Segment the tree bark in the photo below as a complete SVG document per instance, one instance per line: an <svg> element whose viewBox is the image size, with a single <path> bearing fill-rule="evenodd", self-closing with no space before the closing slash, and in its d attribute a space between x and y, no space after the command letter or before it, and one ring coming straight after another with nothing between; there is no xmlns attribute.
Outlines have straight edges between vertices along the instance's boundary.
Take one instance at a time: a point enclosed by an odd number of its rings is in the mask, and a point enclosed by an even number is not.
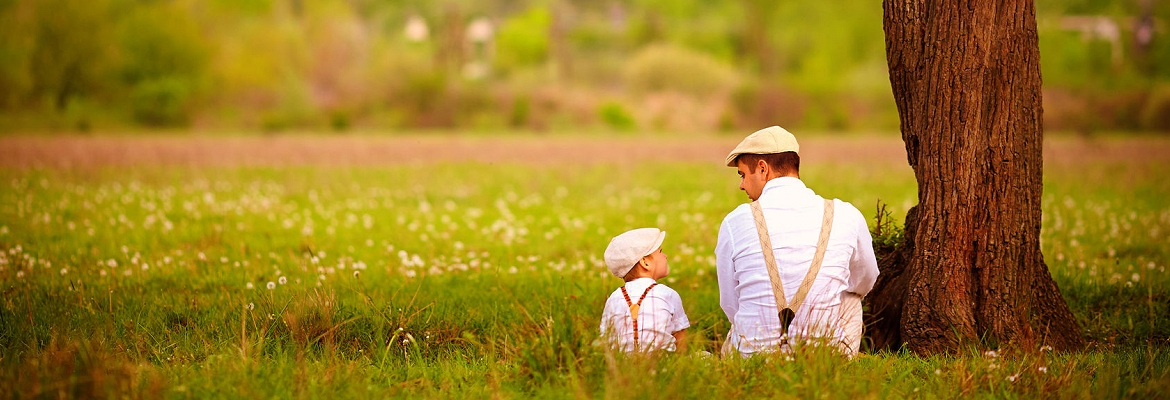
<svg viewBox="0 0 1170 400"><path fill-rule="evenodd" d="M903 347L920 354L948 353L973 342L992 347L1011 346L1030 350L1046 344L1060 350L1081 347L1082 333L1049 273L1040 250L1042 174L1042 114L1038 40L1033 0L972 1L885 0L883 4L888 66L909 163L918 182L919 202L907 215L903 245L879 260L881 275L869 297L871 339L877 348Z"/></svg>

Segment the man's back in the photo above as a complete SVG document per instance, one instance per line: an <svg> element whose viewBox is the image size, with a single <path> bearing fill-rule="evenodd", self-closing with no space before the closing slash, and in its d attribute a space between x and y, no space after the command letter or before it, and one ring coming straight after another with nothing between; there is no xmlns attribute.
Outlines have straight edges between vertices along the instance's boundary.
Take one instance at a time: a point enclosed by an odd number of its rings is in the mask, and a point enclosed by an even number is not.
<svg viewBox="0 0 1170 400"><path fill-rule="evenodd" d="M716 253L720 290L721 305L733 325L729 342L743 353L779 348L781 331L776 305L754 221L749 206L745 204L728 214L721 225ZM839 341L843 332L837 324L841 293L847 291L864 295L871 289L878 273L870 236L864 218L857 209L848 203L836 201L832 231L820 271L790 327L790 334L797 337L817 336ZM822 223L824 201L797 178L783 177L768 181L759 198L773 246L777 265L787 300L791 301L807 272L815 251Z"/></svg>

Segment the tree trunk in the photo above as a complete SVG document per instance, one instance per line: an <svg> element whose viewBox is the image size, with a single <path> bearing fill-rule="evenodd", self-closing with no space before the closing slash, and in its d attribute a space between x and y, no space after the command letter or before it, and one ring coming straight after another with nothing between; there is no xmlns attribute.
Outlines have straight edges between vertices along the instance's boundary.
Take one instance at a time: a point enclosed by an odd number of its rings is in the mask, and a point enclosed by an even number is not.
<svg viewBox="0 0 1170 400"><path fill-rule="evenodd" d="M1049 273L1040 250L1042 174L1042 114L1038 40L1033 0L972 1L885 0L883 5L888 67L909 161L918 183L919 203L907 213L904 244L879 260L881 275L869 297L871 340L878 349L905 346L916 353L929 354L958 350L963 344L980 343L990 347L1011 346L1030 350L1046 344L1061 350L1082 346L1080 329Z"/></svg>

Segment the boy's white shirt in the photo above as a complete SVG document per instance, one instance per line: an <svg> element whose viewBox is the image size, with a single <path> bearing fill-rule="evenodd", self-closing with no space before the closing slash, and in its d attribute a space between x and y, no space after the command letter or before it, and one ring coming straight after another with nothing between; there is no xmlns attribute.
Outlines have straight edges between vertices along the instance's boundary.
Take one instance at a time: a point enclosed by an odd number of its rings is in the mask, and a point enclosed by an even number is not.
<svg viewBox="0 0 1170 400"><path fill-rule="evenodd" d="M672 333L688 328L691 324L683 309L681 298L676 291L662 284L658 284L651 289L641 304L638 318L639 338L638 342L641 350L661 349L671 351L676 351L676 341ZM619 287L608 297L601 320L600 328L603 339L609 340L610 344L619 349L628 352L635 351L635 348L630 310ZM650 278L640 278L624 283L632 304L637 304L638 300L651 284L656 282Z"/></svg>

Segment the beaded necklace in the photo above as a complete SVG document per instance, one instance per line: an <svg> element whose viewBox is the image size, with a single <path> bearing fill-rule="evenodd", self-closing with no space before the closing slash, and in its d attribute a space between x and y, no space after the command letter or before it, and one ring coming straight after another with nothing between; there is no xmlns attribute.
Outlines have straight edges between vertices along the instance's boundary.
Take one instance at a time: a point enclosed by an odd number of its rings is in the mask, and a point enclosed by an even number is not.
<svg viewBox="0 0 1170 400"><path fill-rule="evenodd" d="M659 283L653 283L646 289L636 303L632 303L624 284L621 288L622 293L629 308L632 321L635 349L639 346L639 339L638 316L641 304L651 289Z"/></svg>

